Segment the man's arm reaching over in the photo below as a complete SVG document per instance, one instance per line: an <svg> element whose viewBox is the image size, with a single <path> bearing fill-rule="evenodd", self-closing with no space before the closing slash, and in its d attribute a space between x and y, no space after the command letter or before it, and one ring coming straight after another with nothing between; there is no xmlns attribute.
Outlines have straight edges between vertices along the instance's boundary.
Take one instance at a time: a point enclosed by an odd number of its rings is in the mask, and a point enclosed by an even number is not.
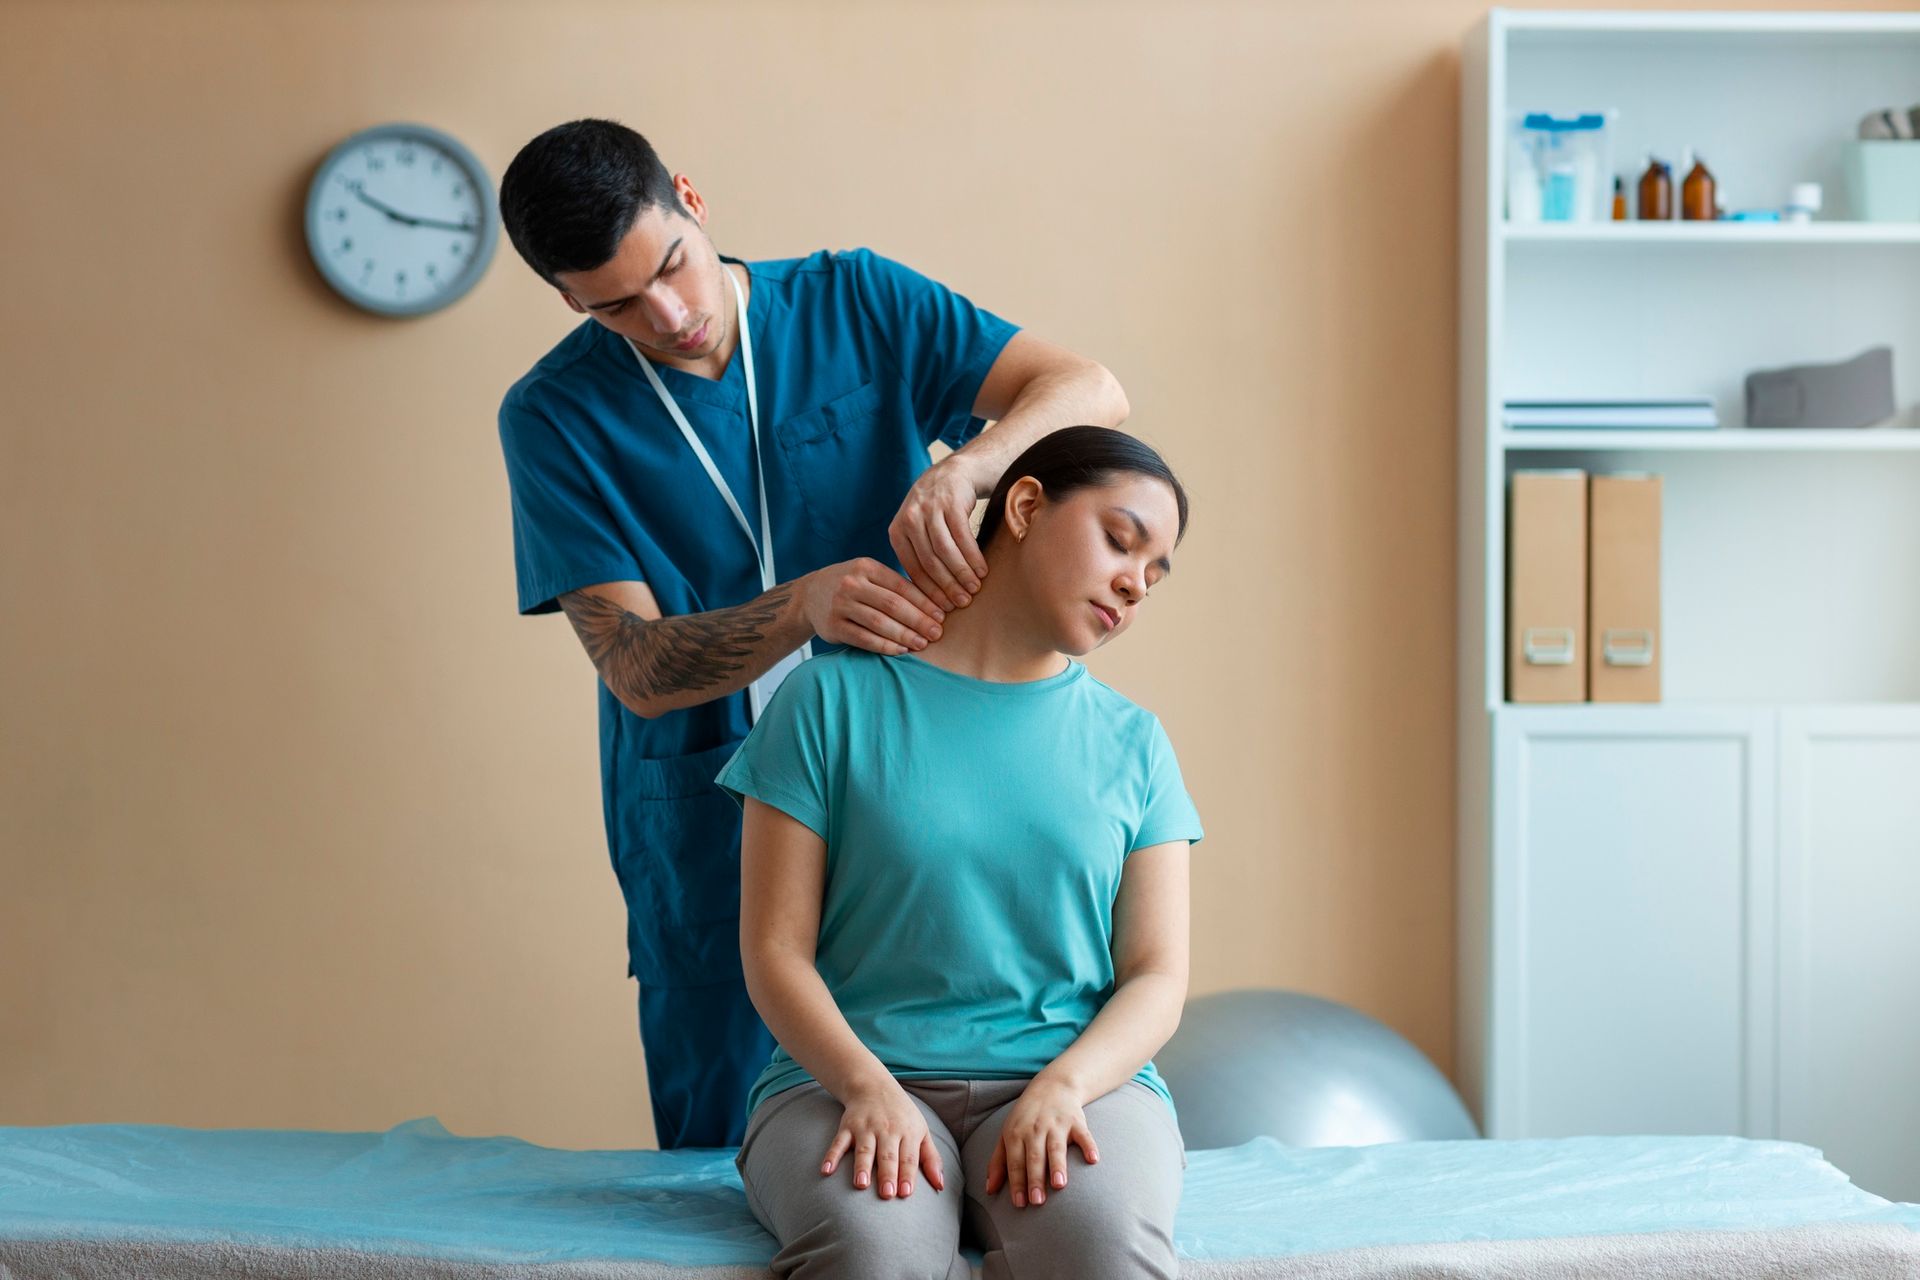
<svg viewBox="0 0 1920 1280"><path fill-rule="evenodd" d="M990 496L1007 467L1034 442L1053 431L1073 425L1119 426L1131 412L1124 390L1106 367L1022 330L1011 339L991 367L973 405L974 416L994 420L994 425L918 476L888 529L891 544L912 581L943 609L959 607L977 591L988 567L971 531L971 515L978 500Z"/></svg>
<svg viewBox="0 0 1920 1280"><path fill-rule="evenodd" d="M774 588L742 605L695 614L664 617L649 586L637 581L608 582L568 592L557 599L602 679L626 708L645 718L704 703L743 689L812 636L895 656L939 638L943 613L913 584L873 559L862 558L826 567Z"/></svg>

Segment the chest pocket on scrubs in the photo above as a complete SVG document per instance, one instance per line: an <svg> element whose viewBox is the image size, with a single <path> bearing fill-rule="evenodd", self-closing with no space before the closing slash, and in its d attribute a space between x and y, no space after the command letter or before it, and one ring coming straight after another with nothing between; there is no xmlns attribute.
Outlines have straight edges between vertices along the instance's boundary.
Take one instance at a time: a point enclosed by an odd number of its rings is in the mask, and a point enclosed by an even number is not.
<svg viewBox="0 0 1920 1280"><path fill-rule="evenodd" d="M778 424L775 435L797 483L803 504L823 537L838 540L894 516L898 501L883 512L873 509L871 494L904 492L908 482L898 478L902 465L895 444L874 429L881 409L880 386L872 381Z"/></svg>
<svg viewBox="0 0 1920 1280"><path fill-rule="evenodd" d="M713 780L740 744L733 742L683 756L632 761L614 775L626 782L613 803L620 829L617 871L632 919L639 965L654 972L641 974L643 981L678 983L713 979L710 966L737 956L737 919L739 912L739 853L741 810Z"/></svg>

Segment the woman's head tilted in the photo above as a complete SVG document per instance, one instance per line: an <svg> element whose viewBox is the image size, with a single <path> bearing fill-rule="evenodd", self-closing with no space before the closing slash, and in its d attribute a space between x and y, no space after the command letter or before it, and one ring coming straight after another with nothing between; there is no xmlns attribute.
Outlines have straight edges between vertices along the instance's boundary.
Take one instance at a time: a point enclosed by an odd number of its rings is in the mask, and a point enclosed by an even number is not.
<svg viewBox="0 0 1920 1280"><path fill-rule="evenodd" d="M977 539L992 568L990 582L1023 593L1026 612L1059 652L1081 656L1128 629L1151 588L1170 571L1172 553L1185 533L1189 501L1179 481L1156 450L1124 432L1096 426L1074 426L1043 436L1010 464L989 500Z"/></svg>

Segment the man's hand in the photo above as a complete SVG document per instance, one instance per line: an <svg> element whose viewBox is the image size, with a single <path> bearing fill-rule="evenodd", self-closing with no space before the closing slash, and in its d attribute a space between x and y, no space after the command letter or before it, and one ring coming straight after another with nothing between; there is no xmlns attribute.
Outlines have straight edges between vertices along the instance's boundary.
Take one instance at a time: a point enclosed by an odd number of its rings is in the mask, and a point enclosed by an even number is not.
<svg viewBox="0 0 1920 1280"><path fill-rule="evenodd" d="M850 645L892 657L922 647L941 637L944 612L913 583L874 559L863 557L818 569L799 580L803 613L814 634L831 643Z"/></svg>
<svg viewBox="0 0 1920 1280"><path fill-rule="evenodd" d="M981 494L972 460L956 452L930 467L917 478L889 528L890 542L913 584L944 611L966 606L989 568L971 532L971 515Z"/></svg>

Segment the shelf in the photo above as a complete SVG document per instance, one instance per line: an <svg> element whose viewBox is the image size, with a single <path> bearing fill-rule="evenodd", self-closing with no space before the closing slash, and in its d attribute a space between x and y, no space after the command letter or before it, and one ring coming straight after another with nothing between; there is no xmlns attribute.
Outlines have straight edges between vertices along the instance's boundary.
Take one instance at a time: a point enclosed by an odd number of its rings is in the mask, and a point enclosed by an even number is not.
<svg viewBox="0 0 1920 1280"><path fill-rule="evenodd" d="M1920 451L1920 430L1908 428L1872 428L1849 430L1757 430L1740 427L1703 430L1575 430L1541 429L1501 430L1495 435L1498 446L1509 452L1585 451L1742 452L1891 452Z"/></svg>
<svg viewBox="0 0 1920 1280"><path fill-rule="evenodd" d="M1853 712L1920 717L1920 702L1901 698L1844 700L1739 698L1725 699L1671 700L1651 703L1615 702L1544 703L1490 702L1485 709L1492 712L1544 717L1589 716L1599 719L1633 715L1655 721L1664 717L1683 719L1705 713L1733 712Z"/></svg>
<svg viewBox="0 0 1920 1280"><path fill-rule="evenodd" d="M1727 222L1624 222L1500 224L1500 235L1507 244L1518 245L1642 246L1649 245L1920 245L1920 222L1835 221L1802 224Z"/></svg>
<svg viewBox="0 0 1920 1280"><path fill-rule="evenodd" d="M1773 36L1875 36L1920 34L1920 16L1894 11L1884 13L1683 11L1661 12L1638 10L1518 10L1499 8L1491 16L1502 31L1522 35L1546 33L1586 36L1629 35L1682 35L1697 34L1741 38L1763 38Z"/></svg>

